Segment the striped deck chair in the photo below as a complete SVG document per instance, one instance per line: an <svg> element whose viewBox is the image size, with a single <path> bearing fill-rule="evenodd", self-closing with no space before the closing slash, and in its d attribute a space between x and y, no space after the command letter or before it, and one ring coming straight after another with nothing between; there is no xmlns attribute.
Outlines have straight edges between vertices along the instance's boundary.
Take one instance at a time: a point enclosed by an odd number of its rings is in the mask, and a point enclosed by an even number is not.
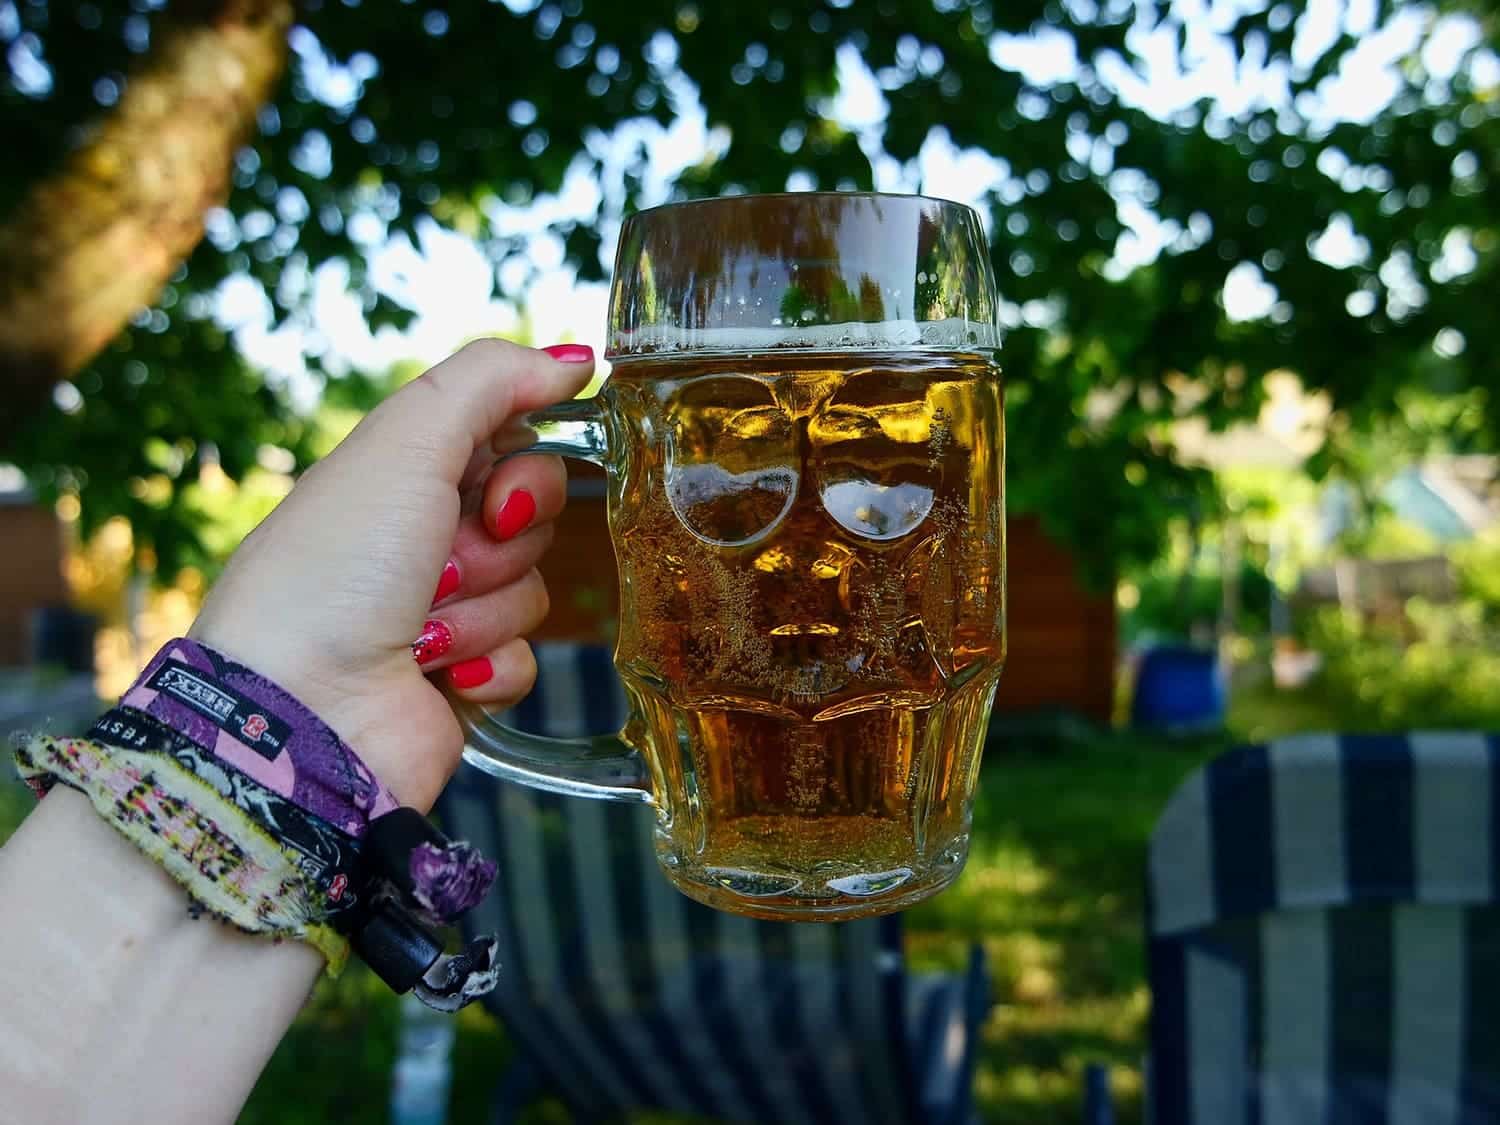
<svg viewBox="0 0 1500 1125"><path fill-rule="evenodd" d="M965 978L907 976L897 916L833 925L760 922L704 908L674 890L657 867L651 840L652 812L642 805L567 798L499 781L465 764L438 804L448 830L478 845L501 865L496 888L465 922L475 931L499 935L504 972L489 1002L518 1047L518 1060L499 1083L493 1120L503 1123L539 1093L557 1094L580 1122L607 1121L637 1109L655 1109L747 1125L968 1125L972 1118L970 1091L977 1033L990 1004L983 958L976 946ZM571 736L619 728L626 704L607 649L539 644L537 689L510 714L511 723L532 733Z"/></svg>
<svg viewBox="0 0 1500 1125"><path fill-rule="evenodd" d="M1500 850L1500 738L1475 734L1414 734L1407 736L1308 736L1237 750L1206 766L1179 788L1154 831L1149 864L1149 968L1153 998L1148 1100L1155 1125L1343 1125L1472 1125L1500 1121L1500 909L1496 905Z"/></svg>

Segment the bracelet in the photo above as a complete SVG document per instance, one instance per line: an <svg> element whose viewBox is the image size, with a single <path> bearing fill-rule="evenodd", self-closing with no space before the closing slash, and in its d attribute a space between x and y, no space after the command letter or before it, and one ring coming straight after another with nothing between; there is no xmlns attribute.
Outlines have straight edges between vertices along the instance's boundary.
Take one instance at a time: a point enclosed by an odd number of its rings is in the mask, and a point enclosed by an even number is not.
<svg viewBox="0 0 1500 1125"><path fill-rule="evenodd" d="M481 938L451 957L427 927L448 924L483 898L497 869L466 844L450 842L415 810L402 808L351 748L299 701L263 676L196 641L178 639L163 647L116 707L102 716L83 739L32 738L16 747L16 766L40 797L57 781L84 792L97 812L188 891L195 913L207 913L247 932L305 940L324 954L330 975L338 975L352 946L398 993L414 988L428 1005L451 1011L495 987L495 941Z"/></svg>

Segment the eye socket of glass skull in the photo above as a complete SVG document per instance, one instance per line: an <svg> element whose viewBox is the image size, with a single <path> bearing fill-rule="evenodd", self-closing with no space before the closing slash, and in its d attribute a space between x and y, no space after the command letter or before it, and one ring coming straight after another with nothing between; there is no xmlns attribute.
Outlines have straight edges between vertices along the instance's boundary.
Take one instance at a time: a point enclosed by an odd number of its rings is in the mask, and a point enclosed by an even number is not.
<svg viewBox="0 0 1500 1125"><path fill-rule="evenodd" d="M826 511L842 528L862 538L883 541L898 539L919 527L931 511L941 476L942 424L928 397L928 380L924 374L879 370L852 373L810 420L809 432L819 496Z"/></svg>
<svg viewBox="0 0 1500 1125"><path fill-rule="evenodd" d="M799 488L800 466L795 429L791 419L776 403L768 384L750 376L717 375L694 380L679 389L668 408L671 419L666 452L666 490L669 501L680 522L697 537L716 546L737 547L751 544L769 534L789 512Z"/></svg>

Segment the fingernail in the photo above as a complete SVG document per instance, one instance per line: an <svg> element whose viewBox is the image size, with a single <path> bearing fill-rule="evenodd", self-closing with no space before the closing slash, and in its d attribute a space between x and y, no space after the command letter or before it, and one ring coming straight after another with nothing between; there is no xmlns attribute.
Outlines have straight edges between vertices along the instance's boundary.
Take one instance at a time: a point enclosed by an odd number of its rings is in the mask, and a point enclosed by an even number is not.
<svg viewBox="0 0 1500 1125"><path fill-rule="evenodd" d="M497 538L502 542L512 538L528 527L536 513L536 504L530 493L523 489L516 489L505 501L499 511L495 522Z"/></svg>
<svg viewBox="0 0 1500 1125"><path fill-rule="evenodd" d="M587 345L571 343L548 346L541 349L555 360L567 363L593 362L594 357L593 349Z"/></svg>
<svg viewBox="0 0 1500 1125"><path fill-rule="evenodd" d="M488 681L494 672L489 657L479 657L457 663L448 668L447 673L453 686L460 689L468 689L476 687Z"/></svg>
<svg viewBox="0 0 1500 1125"><path fill-rule="evenodd" d="M422 632L412 643L411 648L414 657L419 664L426 664L442 656L451 648L453 637L451 629L441 620L429 620L424 623Z"/></svg>
<svg viewBox="0 0 1500 1125"><path fill-rule="evenodd" d="M455 592L460 584L460 573L455 560L449 559L444 567L432 601L433 606Z"/></svg>

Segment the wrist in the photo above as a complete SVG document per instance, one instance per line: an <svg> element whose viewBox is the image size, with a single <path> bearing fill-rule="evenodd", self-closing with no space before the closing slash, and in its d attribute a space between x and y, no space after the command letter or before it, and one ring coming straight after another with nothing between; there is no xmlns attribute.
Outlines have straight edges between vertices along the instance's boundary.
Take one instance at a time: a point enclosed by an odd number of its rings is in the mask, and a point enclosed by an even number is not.
<svg viewBox="0 0 1500 1125"><path fill-rule="evenodd" d="M67 869L66 876L72 898L89 900L112 919L117 931L114 948L121 952L150 946L170 931L192 923L184 891L162 869L100 818L83 794L67 786L55 786L22 823L14 841L22 852L14 857L18 864L38 856L25 856L28 847L42 853L58 840L68 840L68 847L58 855L58 862ZM53 920L38 919L44 926Z"/></svg>
<svg viewBox="0 0 1500 1125"><path fill-rule="evenodd" d="M189 913L189 899L167 874L97 816L84 796L59 785L30 814L0 852L0 900L21 909L0 912L0 987L9 1037L0 1036L0 1077L4 1078L6 1120L120 1122L151 1120L161 1123L233 1119L257 1074L315 982L323 958L300 941L273 944ZM184 1083L183 1074L213 1075L212 1082Z"/></svg>
<svg viewBox="0 0 1500 1125"><path fill-rule="evenodd" d="M163 942L182 945L176 934L200 935L200 944L271 955L305 970L311 984L323 962L316 950L300 942L272 943L206 919L195 918L189 909L187 893L165 871L98 816L84 795L66 786L56 786L23 823L15 836L21 850L13 857L19 866L26 864L28 846L41 851L56 851L65 870L70 900L88 900L94 909L110 918L114 932L110 947L121 957L136 955L152 958ZM65 914L51 916L52 923L66 925Z"/></svg>

